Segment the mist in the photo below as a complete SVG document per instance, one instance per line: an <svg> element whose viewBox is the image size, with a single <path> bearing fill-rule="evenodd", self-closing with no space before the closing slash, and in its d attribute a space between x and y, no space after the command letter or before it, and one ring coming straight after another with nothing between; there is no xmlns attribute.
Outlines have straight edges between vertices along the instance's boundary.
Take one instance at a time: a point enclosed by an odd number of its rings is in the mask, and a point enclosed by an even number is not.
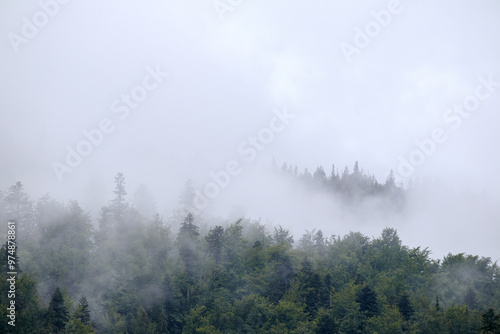
<svg viewBox="0 0 500 334"><path fill-rule="evenodd" d="M175 209L177 198L188 178L203 186L210 178L210 172L223 170L232 159L241 163L242 170L220 194L221 215L228 214L227 207L244 204L252 215L267 217L300 233L303 223L299 207L282 203L299 201L306 205L298 188L272 198L272 204L261 195L247 197L259 189L281 188L280 181L253 176L248 170L277 161L312 169L318 166L352 166L356 160L382 183L391 169L396 172L418 147L416 143L431 139L435 130L441 128L444 141L413 157L420 165L398 179L398 183L433 178L454 186L446 191L422 191L411 199L410 208L425 204L418 212L409 211L404 218L373 223L337 219L333 210L320 205L311 220L335 234L382 225L396 226L407 242L429 245L441 257L440 249L460 248L500 257L499 250L491 238L499 232L494 208L498 205L497 112L500 103L498 61L499 47L494 43L499 7L495 0L474 4L466 2L445 2L429 7L431 2L355 2L348 5L323 2L308 6L298 3L242 3L224 11L210 3L201 5L188 2L152 1L146 5L118 2L56 3L45 23L41 2L1 3L2 56L1 105L1 189L21 180L34 198L49 193L58 198L83 200L86 187L100 181L110 192L114 175L120 171L127 177L129 193L145 183L157 199L157 210L166 214ZM286 109L295 116L257 150L247 143L257 153L249 163L237 148L268 126L276 110ZM472 112L456 113L447 112L472 94L484 80L492 82L480 92L486 96ZM358 35L381 11L393 9L381 30ZM103 124L108 133L94 134L95 145L79 147L87 155L70 161L79 144ZM452 239L432 237L448 229L458 233ZM225 201L237 192L247 203ZM459 194L466 193L484 196L480 203ZM150 90L139 88L145 79ZM150 72L159 72L159 78L151 78ZM371 40L363 48L363 37ZM455 209L445 205L449 198Z"/></svg>
<svg viewBox="0 0 500 334"><path fill-rule="evenodd" d="M0 199L19 181L34 202L48 195L60 203L77 202L97 231L105 208L115 197L115 178L119 172L125 177L126 201L149 222L158 213L175 235L185 214L194 213L203 235L222 222L229 225L241 219L263 223L270 234L279 225L294 235L295 245L304 233L320 229L326 237L342 237L352 231L375 238L386 228L394 228L405 245L430 249L430 257L438 261L449 254L465 253L500 260L500 160L498 156L500 113L500 45L498 41L500 2L491 0L474 3L467 1L352 1L348 3L224 0L206 2L159 0L145 2L43 0L0 3L0 160ZM364 175L372 190L332 190L332 175L344 175ZM306 180L319 169L324 171L325 186ZM162 288L154 284L147 295L153 295ZM43 286L46 299L53 286ZM391 194L392 181L398 192Z"/></svg>

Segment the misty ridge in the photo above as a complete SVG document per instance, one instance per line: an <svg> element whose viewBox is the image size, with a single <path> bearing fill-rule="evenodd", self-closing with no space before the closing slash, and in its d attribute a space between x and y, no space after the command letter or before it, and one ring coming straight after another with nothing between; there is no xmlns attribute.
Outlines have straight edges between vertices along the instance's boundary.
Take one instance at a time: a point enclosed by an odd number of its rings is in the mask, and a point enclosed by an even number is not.
<svg viewBox="0 0 500 334"><path fill-rule="evenodd" d="M61 202L46 194L34 202L19 181L1 193L0 218L16 222L19 278L19 313L16 321L23 324L21 333L67 332L72 333L268 333L276 332L297 333L447 332L458 328L475 333L498 320L494 312L500 308L500 269L491 258L463 253L449 254L440 259L433 258L428 247L409 247L399 238L397 226L382 228L376 238L352 230L344 235L324 233L315 223L318 207L307 205L311 219L301 224L302 230L296 234L286 228L288 221L268 221L246 216L244 206L232 207L224 219L211 210L191 212L194 197L193 182L189 179L178 198L178 206L167 217L157 212L154 197L144 185L140 185L132 196L128 195L126 177L119 172L114 179L113 199L103 203L95 219L76 201ZM342 208L337 218L353 222L365 221L369 217L405 219L408 201L425 186L398 186L391 171L384 182L379 182L355 163L351 172L347 166L341 172L333 166L328 176L321 166L312 173L284 163L280 168L274 162L257 173L273 187L284 181L286 192L300 193L315 200L322 199L336 210ZM2 329L12 331L3 318Z"/></svg>

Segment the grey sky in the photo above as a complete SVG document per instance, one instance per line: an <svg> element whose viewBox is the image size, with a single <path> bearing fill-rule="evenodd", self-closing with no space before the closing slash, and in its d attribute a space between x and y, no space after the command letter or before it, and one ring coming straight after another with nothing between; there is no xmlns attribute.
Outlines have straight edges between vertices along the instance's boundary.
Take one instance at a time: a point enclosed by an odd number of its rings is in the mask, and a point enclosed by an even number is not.
<svg viewBox="0 0 500 334"><path fill-rule="evenodd" d="M466 198L467 214L459 214L456 207L427 199L421 216L411 216L399 229L405 242L431 247L435 252L464 251L500 258L500 249L493 236L500 235L498 216L500 179L498 158L500 85L455 129L442 118L446 110L473 94L484 77L500 82L500 1L492 1L359 1L341 2L325 1L242 1L220 19L212 1L72 1L52 7L52 16L28 42L16 46L11 33L22 37L24 18L32 23L47 1L1 1L0 5L0 150L1 190L21 179L33 197L49 192L59 198L80 198L89 182L101 178L110 192L114 175L120 170L126 175L130 195L141 182L159 196L159 210L170 211L186 179L191 177L199 187L209 180L209 172L223 170L229 160L244 160L236 147L269 125L274 109L285 107L297 117L261 151L251 165L269 164L272 159L312 169L322 164L328 174L332 163L341 168L356 161L383 182L390 169L398 170L401 156L406 159L418 148L415 142L430 138L434 129L441 128L447 137L409 177L417 181L427 177L441 179L459 194L466 190L485 196L483 205ZM115 127L61 183L52 169L53 161L65 163L67 145L74 148L84 139L81 131L97 128L103 119L110 119ZM112 109L113 102L142 83L148 69L158 67L169 74L123 121ZM375 19L371 11L387 10L391 5L399 8L384 28L348 62L341 50L342 43L355 44L356 27L362 30ZM317 218L332 233L340 234L351 229L377 235L386 222L369 226L330 223L328 211ZM247 165L217 200L248 191L252 176ZM463 237L442 241L417 228L422 220L440 222L429 224L442 234L460 225ZM287 207L275 206L280 214L267 214L276 222L302 231L301 222L282 222L297 214L283 214ZM270 209L258 206L258 199L243 196L252 214L265 216ZM474 227L480 217L483 230Z"/></svg>

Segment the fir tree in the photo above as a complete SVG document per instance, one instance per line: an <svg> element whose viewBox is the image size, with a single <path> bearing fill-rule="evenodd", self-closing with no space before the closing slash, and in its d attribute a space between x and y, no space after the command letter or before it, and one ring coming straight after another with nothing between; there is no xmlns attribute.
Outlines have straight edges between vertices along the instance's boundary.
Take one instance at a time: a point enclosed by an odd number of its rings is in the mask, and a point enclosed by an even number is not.
<svg viewBox="0 0 500 334"><path fill-rule="evenodd" d="M408 321L413 314L414 310L411 304L409 296L405 293L399 298L398 305L399 310L405 320Z"/></svg>
<svg viewBox="0 0 500 334"><path fill-rule="evenodd" d="M482 323L481 330L482 330L487 334L499 334L500 332L500 314L496 316L494 311L491 307L487 312L482 315Z"/></svg>
<svg viewBox="0 0 500 334"><path fill-rule="evenodd" d="M128 203L126 202L125 197L127 193L125 189L125 184L126 182L123 173L119 172L115 178L115 191L114 189L115 198L111 202L110 207L115 219L119 220L123 216L125 212L128 207Z"/></svg>
<svg viewBox="0 0 500 334"><path fill-rule="evenodd" d="M69 319L68 311L64 303L63 295L59 287L57 287L54 292L51 299L47 312L46 318L47 326L52 332L57 333L63 332Z"/></svg>
<svg viewBox="0 0 500 334"><path fill-rule="evenodd" d="M207 248L210 253L214 258L217 267L220 267L222 248L224 240L224 230L222 226L216 226L211 229L205 239L207 243Z"/></svg>
<svg viewBox="0 0 500 334"><path fill-rule="evenodd" d="M163 310L162 308L161 312L157 325L157 330L159 334L170 334L170 332L168 328L168 318L164 308Z"/></svg>
<svg viewBox="0 0 500 334"><path fill-rule="evenodd" d="M83 295L78 299L78 304L74 313L74 318L78 319L84 324L91 324L91 321L90 310L87 298Z"/></svg>
<svg viewBox="0 0 500 334"><path fill-rule="evenodd" d="M365 285L361 290L358 297L357 301L360 305L360 311L365 313L368 318L379 314L379 309L377 300L377 296L374 290L367 285Z"/></svg>

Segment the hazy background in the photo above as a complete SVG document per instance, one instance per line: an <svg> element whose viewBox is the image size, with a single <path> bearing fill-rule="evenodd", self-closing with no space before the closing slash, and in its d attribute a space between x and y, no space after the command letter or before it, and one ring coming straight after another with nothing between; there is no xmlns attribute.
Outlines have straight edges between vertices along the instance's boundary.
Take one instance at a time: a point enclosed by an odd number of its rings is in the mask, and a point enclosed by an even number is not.
<svg viewBox="0 0 500 334"><path fill-rule="evenodd" d="M212 1L74 1L59 5L59 11L16 53L9 40L9 32L21 35L25 17L30 21L41 8L38 1L0 1L0 190L21 180L34 200L46 193L63 200L78 199L88 211L97 200L111 199L114 177L119 170L125 174L130 201L139 184L144 184L156 198L156 209L167 216L176 208L178 197L189 177L199 189L210 179L209 172L223 170L230 159L240 161L243 169L211 204L211 212L226 217L234 205L244 206L246 216L268 220L293 230L297 240L305 229L320 228L328 235L359 231L369 236L379 235L384 226L396 227L405 245L429 247L437 258L449 253L465 252L500 259L500 162L498 158L500 87L455 130L442 119L446 110L473 93L481 78L491 76L500 83L500 1L400 1L401 12L348 63L340 48L342 42L353 44L356 26L361 29L374 18L369 13L387 8L390 1L352 1L345 3L326 1L242 1L220 19ZM407 158L416 147L415 140L427 139L436 127L444 128L448 138L410 177L421 188L410 196L407 210L401 215L362 212L358 215L341 215L339 206L320 195L305 194L285 181L256 173L274 159L279 167L285 162L313 172L321 164L329 175L333 163L341 170L359 160L360 166L383 182L391 169L397 170L400 156ZM74 148L83 138L82 130L96 128L104 117L112 120L116 129L60 183L50 164L65 161L67 145ZM285 108L297 117L247 165L236 147L269 125L274 108ZM157 67L171 74L123 121L112 111L111 104L143 81L147 67Z"/></svg>

